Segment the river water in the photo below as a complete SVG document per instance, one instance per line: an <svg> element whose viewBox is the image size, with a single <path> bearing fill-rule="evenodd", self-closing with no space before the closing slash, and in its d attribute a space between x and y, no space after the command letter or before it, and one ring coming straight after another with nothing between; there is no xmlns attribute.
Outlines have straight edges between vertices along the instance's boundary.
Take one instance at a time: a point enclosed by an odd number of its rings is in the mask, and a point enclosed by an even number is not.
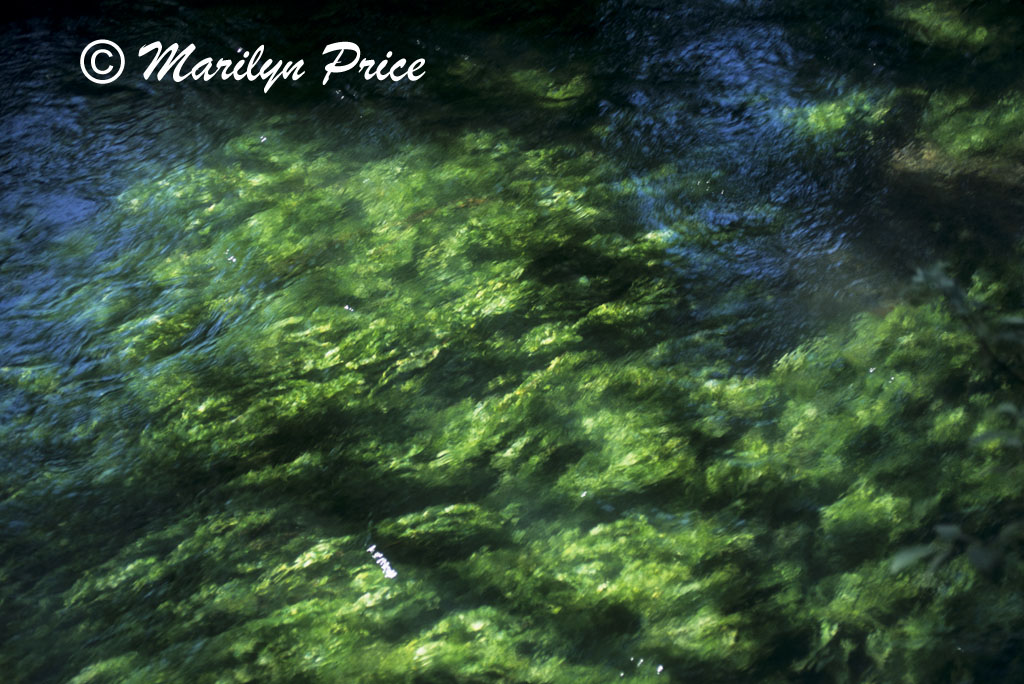
<svg viewBox="0 0 1024 684"><path fill-rule="evenodd" d="M842 608L840 587L967 508L911 467L864 465L895 443L934 451L936 428L920 427L921 407L980 417L1004 379L956 380L961 355L935 359L936 375L883 406L861 378L916 331L914 273L940 262L964 289L979 271L996 283L1012 281L1022 209L1019 13L996 3L853 3L841 9L789 2L522 3L473 12L408 4L282 7L98 2L79 10L26 7L3 27L0 116L0 343L6 639L0 666L22 681L593 681L624 677L646 681L885 681L954 646L963 652L922 677L1013 670L1018 629L984 637L933 628L911 649L901 611L932 599L924 587L870 609ZM305 77L276 83L146 79L138 48L154 41L196 45L195 56L235 59L262 44L271 59L305 60ZM900 530L852 555L823 540L862 490L873 504L890 500ZM426 60L419 81L368 81L352 71L324 78L324 46L354 41L366 56ZM102 37L119 43L129 59L116 84L90 84L78 65L83 46ZM798 428L827 445L783 465L752 465L760 444L782 461L799 451L794 407L823 414ZM1016 507L1002 494L982 529L994 534ZM952 317L950 349L971 349L972 325ZM836 421L846 409L857 419L892 410L843 437ZM762 475L715 479L725 456ZM942 443L950 455L967 443L971 428ZM806 477L799 470L818 459L836 469ZM898 385L902 370L895 361L882 369ZM903 337L870 326L904 326Z"/></svg>

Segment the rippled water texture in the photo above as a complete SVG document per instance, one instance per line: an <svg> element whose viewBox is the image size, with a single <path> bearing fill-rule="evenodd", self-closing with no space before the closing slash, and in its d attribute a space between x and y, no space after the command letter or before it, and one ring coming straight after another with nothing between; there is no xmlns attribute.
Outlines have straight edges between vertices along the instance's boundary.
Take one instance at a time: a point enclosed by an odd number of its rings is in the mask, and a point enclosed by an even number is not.
<svg viewBox="0 0 1024 684"><path fill-rule="evenodd" d="M1024 358L1020 247L1024 146L1020 7L1002 2L670 2L514 3L468 11L456 3L272 7L120 2L19 10L0 31L0 559L1 670L11 681L186 682L1014 681L1024 672L1020 549ZM152 41L196 43L196 56L231 57L262 44L271 59L306 60L305 77L275 84L144 80L137 48ZM424 57L426 75L417 82L375 82L347 72L323 85L324 45L353 40L367 56ZM115 39L130 57L124 77L104 87L85 80L78 53L95 38Z"/></svg>

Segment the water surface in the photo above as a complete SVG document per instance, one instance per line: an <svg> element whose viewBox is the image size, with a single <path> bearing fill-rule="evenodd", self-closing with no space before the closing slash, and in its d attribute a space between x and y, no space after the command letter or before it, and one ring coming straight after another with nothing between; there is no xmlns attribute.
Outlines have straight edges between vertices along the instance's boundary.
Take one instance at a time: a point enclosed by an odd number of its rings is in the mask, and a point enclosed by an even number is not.
<svg viewBox="0 0 1024 684"><path fill-rule="evenodd" d="M286 9L99 2L81 13L30 10L4 27L0 115L0 384L4 643L0 666L18 681L462 681L994 681L1020 673L1019 442L1019 236L1024 128L1017 37L1021 14L996 3L855 3L839 12L803 2L596 2L571 11L541 2L467 15L454 7L302 8L305 22ZM276 84L146 81L136 60L116 85L92 86L78 70L79 50L98 36L135 48L153 40L195 42L198 55L227 56L263 43L269 56L308 61L304 80ZM349 73L320 84L323 44L352 39L367 53L425 56L428 74L417 83L368 82Z"/></svg>

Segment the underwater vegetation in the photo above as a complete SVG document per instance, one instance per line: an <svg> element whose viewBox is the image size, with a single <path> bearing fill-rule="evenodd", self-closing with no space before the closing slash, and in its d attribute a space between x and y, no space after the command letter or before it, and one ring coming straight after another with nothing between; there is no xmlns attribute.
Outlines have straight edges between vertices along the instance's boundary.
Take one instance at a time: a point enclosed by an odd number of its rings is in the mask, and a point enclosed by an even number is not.
<svg viewBox="0 0 1024 684"><path fill-rule="evenodd" d="M0 669L12 681L191 682L991 682L1024 678L1022 525L1024 345L1019 241L989 265L966 253L945 268L928 264L881 295L844 298L830 318L793 320L801 309L827 310L854 249L845 244L770 278L756 257L797 243L804 199L775 176L717 163L734 153L736 111L773 133L771 155L828 172L817 191L858 162L876 177L923 176L944 188L1016 165L1024 110L1012 84L992 93L922 83L835 85L793 101L735 103L720 131L689 157L623 160L631 125L659 133L691 103L625 104L615 116L595 116L611 77L584 60L547 69L531 54L505 69L460 54L438 68L440 92L466 95L469 108L514 100L515 114L560 126L556 135L530 137L496 112L492 122L440 126L446 103L412 123L381 98L363 97L336 130L313 131L308 110L257 112L193 163L142 163L122 192L45 246L45 260L16 254L0 264L8 298L1 313L13 333L0 363L0 615L5 626ZM985 13L934 3L901 4L881 15L909 49L1005 50L1005 34ZM74 286L33 291L42 271ZM817 296L791 284L794 272L822 286Z"/></svg>
<svg viewBox="0 0 1024 684"><path fill-rule="evenodd" d="M910 672L930 682L1004 655L1019 633L1019 547L998 530L1019 501L1020 447L976 438L1001 426L1000 387L988 381L977 336L937 298L867 314L797 347L759 376L714 372L714 345L671 335L673 312L697 294L681 291L671 275L664 236L626 232L615 218L621 190L605 160L573 147L528 149L507 136L476 132L437 146L402 146L381 162L321 153L312 164L302 144L250 136L227 144L223 166L183 170L127 191L103 221L115 233L143 223L153 239L131 243L58 306L72 326L96 331L80 368L5 367L4 443L11 449L63 454L62 462L28 476L8 470L4 482L8 516L33 522L11 528L5 565L6 609L22 626L4 645L5 668L31 678L55 666L48 652L67 654L59 672L71 681L495 681L602 681L626 668L639 681L667 672L708 681L851 671L886 682ZM928 543L935 525L1005 541L998 577L955 554L930 573L906 561L905 547ZM397 575L390 578L367 550L373 544Z"/></svg>

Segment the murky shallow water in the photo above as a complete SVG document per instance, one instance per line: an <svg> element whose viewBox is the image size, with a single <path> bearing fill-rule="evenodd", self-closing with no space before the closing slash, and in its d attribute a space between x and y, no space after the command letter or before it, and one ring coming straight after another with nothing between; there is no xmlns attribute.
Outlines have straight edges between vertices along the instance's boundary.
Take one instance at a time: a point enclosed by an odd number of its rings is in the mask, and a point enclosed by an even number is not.
<svg viewBox="0 0 1024 684"><path fill-rule="evenodd" d="M999 270L1015 248L1020 214L1013 154L992 155L978 132L965 160L929 121L935 86L906 25L870 4L839 17L790 3L603 3L586 31L539 20L498 29L454 15L426 24L415 18L322 11L313 27L291 24L269 11L185 8L170 4L72 18L22 19L5 28L0 138L0 259L6 533L10 670L26 680L175 680L346 681L600 681L619 675L656 680L810 677L816 672L899 672L883 653L900 639L857 618L847 582L891 583L879 569L900 545L927 539L930 524L960 513L969 503L925 484L914 454L960 450L998 396L969 397L981 379L960 377L972 331L906 301L912 270L945 258L962 278L980 267ZM138 67L115 86L91 87L78 70L78 50L99 35L135 47L151 40L197 42L199 54L225 55L266 42L269 54L305 58L314 73L322 37L428 58L428 75L417 84L370 85L351 77L323 88L316 73L263 94L254 84L144 82ZM1010 637L989 649L958 632L969 655L942 668L998 667ZM901 606L931 591L917 587L869 610L898 633ZM993 94L999 136L1016 135L1012 89Z"/></svg>

